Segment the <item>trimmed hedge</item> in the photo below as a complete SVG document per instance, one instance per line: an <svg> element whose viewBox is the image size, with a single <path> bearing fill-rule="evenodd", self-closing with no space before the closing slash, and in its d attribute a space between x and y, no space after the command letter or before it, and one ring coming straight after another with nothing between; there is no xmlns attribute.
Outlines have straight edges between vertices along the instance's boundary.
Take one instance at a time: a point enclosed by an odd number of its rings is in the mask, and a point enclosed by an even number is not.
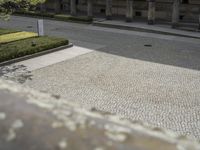
<svg viewBox="0 0 200 150"><path fill-rule="evenodd" d="M74 16L62 14L47 13L31 11L19 12L20 11L16 12L15 13L15 14L20 15L26 16L39 17L44 17L52 19L54 19L62 21L68 21L81 22L90 23L94 20L93 19L92 17L82 16Z"/></svg>
<svg viewBox="0 0 200 150"><path fill-rule="evenodd" d="M24 56L27 55L33 54L39 52L54 48L65 45L69 44L68 40L60 38L50 37L45 36L43 37L36 37L22 40L0 45L0 62L1 62Z"/></svg>
<svg viewBox="0 0 200 150"><path fill-rule="evenodd" d="M45 13L33 11L18 11L13 14L16 14L26 16L40 17L54 18L54 15L56 14L52 13Z"/></svg>
<svg viewBox="0 0 200 150"><path fill-rule="evenodd" d="M73 16L60 14L58 15L53 16L56 17L54 18L62 21L70 21L85 22L92 22L93 20L93 18L85 16Z"/></svg>
<svg viewBox="0 0 200 150"><path fill-rule="evenodd" d="M8 29L6 29L0 28L0 35L6 34L20 32L18 30Z"/></svg>

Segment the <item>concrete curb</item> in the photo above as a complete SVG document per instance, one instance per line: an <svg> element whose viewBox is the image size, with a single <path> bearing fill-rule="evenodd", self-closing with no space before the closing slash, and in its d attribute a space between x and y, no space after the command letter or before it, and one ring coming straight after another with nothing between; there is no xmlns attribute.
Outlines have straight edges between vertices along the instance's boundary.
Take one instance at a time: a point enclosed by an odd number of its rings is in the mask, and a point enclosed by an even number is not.
<svg viewBox="0 0 200 150"><path fill-rule="evenodd" d="M153 33L160 34L169 35L178 36L190 38L200 39L200 35L198 38L198 36L194 36L183 34L174 33L170 32L161 31L149 29L136 27L125 26L121 25L109 24L103 23L93 22L93 25L96 26L103 27L114 28L126 30L135 31L144 32Z"/></svg>
<svg viewBox="0 0 200 150"><path fill-rule="evenodd" d="M0 63L0 67L3 66L9 65L13 63L15 63L29 59L40 56L54 52L68 48L73 47L73 44L71 43L67 44L69 45L65 45L61 46L51 49L36 53L28 55L13 59L6 61Z"/></svg>

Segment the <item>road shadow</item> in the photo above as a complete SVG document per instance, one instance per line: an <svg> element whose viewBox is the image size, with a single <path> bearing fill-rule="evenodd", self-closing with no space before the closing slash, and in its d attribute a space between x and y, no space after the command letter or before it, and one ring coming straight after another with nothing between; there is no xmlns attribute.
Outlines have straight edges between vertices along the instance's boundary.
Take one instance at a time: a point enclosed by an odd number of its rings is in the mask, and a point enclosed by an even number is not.
<svg viewBox="0 0 200 150"><path fill-rule="evenodd" d="M184 68L196 70L200 70L200 39L184 38L176 36L172 36L157 34L146 33L140 32L132 34L128 34L127 31L121 30L115 33L108 30L102 32L102 30L88 30L84 29L83 31L77 30L69 31L69 29L62 28L57 31L53 33L63 37L68 35L70 40L72 40L74 45L86 48L93 49L97 51L104 52L110 54L138 60L150 62ZM77 37L73 36L77 34Z"/></svg>
<svg viewBox="0 0 200 150"><path fill-rule="evenodd" d="M185 46L183 42L179 42L169 41L166 42L165 40L161 41L151 40L147 40L145 39L140 42L136 39L135 42L133 37L132 42L128 41L129 42L123 41L124 43L117 42L114 44L109 45L103 48L97 49L97 51L104 52L110 54L138 60L150 62L155 63L168 65L176 67L180 67L190 69L196 70L200 71L200 45L196 44L189 44Z"/></svg>
<svg viewBox="0 0 200 150"><path fill-rule="evenodd" d="M28 80L32 80L32 76L34 75L31 75L31 71L28 71L27 67L23 65L10 65L8 66L4 66L0 67L0 78L8 80L11 80L15 82L23 84L24 83Z"/></svg>

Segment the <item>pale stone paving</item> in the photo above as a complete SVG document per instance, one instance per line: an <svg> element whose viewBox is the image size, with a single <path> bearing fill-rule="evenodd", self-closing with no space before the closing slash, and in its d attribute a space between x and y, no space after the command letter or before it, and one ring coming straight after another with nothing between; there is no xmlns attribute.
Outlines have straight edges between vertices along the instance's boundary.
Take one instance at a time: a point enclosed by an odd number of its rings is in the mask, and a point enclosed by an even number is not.
<svg viewBox="0 0 200 150"><path fill-rule="evenodd" d="M198 71L154 63L121 57L99 52L93 52L61 63L38 70L32 72L33 77L31 81L27 81L25 85L55 94L58 94L66 98L70 101L81 103L82 106L87 108L94 107L98 109L116 114L135 120L141 120L155 126L168 128L175 131L180 134L189 135L200 139L200 98L200 72Z"/></svg>
<svg viewBox="0 0 200 150"><path fill-rule="evenodd" d="M68 59L71 59L80 55L86 54L87 53L92 52L92 50L76 46L73 46L73 47L57 51L49 54L43 55L39 57L37 57L27 60L16 63L15 64L16 66L20 66L25 64L27 70L31 71L34 70L42 68L50 65L64 61Z"/></svg>
<svg viewBox="0 0 200 150"><path fill-rule="evenodd" d="M200 84L200 40L196 39L180 37L120 30L96 27L88 25L61 22L45 20L45 34L68 38L73 44L97 50L59 63L61 61L55 61L57 64L49 66L47 65L43 68L30 72L27 64L15 66L10 66L0 71L0 75L12 80L23 83L36 89L46 91L55 94L59 94L68 100L82 104L83 107L94 107L101 110L113 113L129 118L143 121L151 125L170 129L180 134L189 135L200 139ZM9 22L0 22L1 27L7 27L27 30L36 31L35 23L37 19L20 17L15 17ZM33 28L26 28L32 24Z"/></svg>

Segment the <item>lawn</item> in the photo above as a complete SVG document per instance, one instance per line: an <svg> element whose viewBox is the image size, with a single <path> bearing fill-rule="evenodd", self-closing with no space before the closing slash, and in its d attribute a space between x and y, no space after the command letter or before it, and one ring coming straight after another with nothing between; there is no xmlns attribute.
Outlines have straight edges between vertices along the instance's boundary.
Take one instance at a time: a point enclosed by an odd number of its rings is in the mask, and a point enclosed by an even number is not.
<svg viewBox="0 0 200 150"><path fill-rule="evenodd" d="M0 62L7 61L11 59L12 59L36 53L50 49L58 47L63 45L67 45L69 43L68 40L60 38L50 37L46 36L42 36L44 37L34 37L26 39L16 41L0 45Z"/></svg>
<svg viewBox="0 0 200 150"><path fill-rule="evenodd" d="M34 37L38 36L37 33L30 32L26 32L22 31L24 32L19 32L6 34L0 35L0 44L8 43L14 41L20 40L32 37Z"/></svg>

